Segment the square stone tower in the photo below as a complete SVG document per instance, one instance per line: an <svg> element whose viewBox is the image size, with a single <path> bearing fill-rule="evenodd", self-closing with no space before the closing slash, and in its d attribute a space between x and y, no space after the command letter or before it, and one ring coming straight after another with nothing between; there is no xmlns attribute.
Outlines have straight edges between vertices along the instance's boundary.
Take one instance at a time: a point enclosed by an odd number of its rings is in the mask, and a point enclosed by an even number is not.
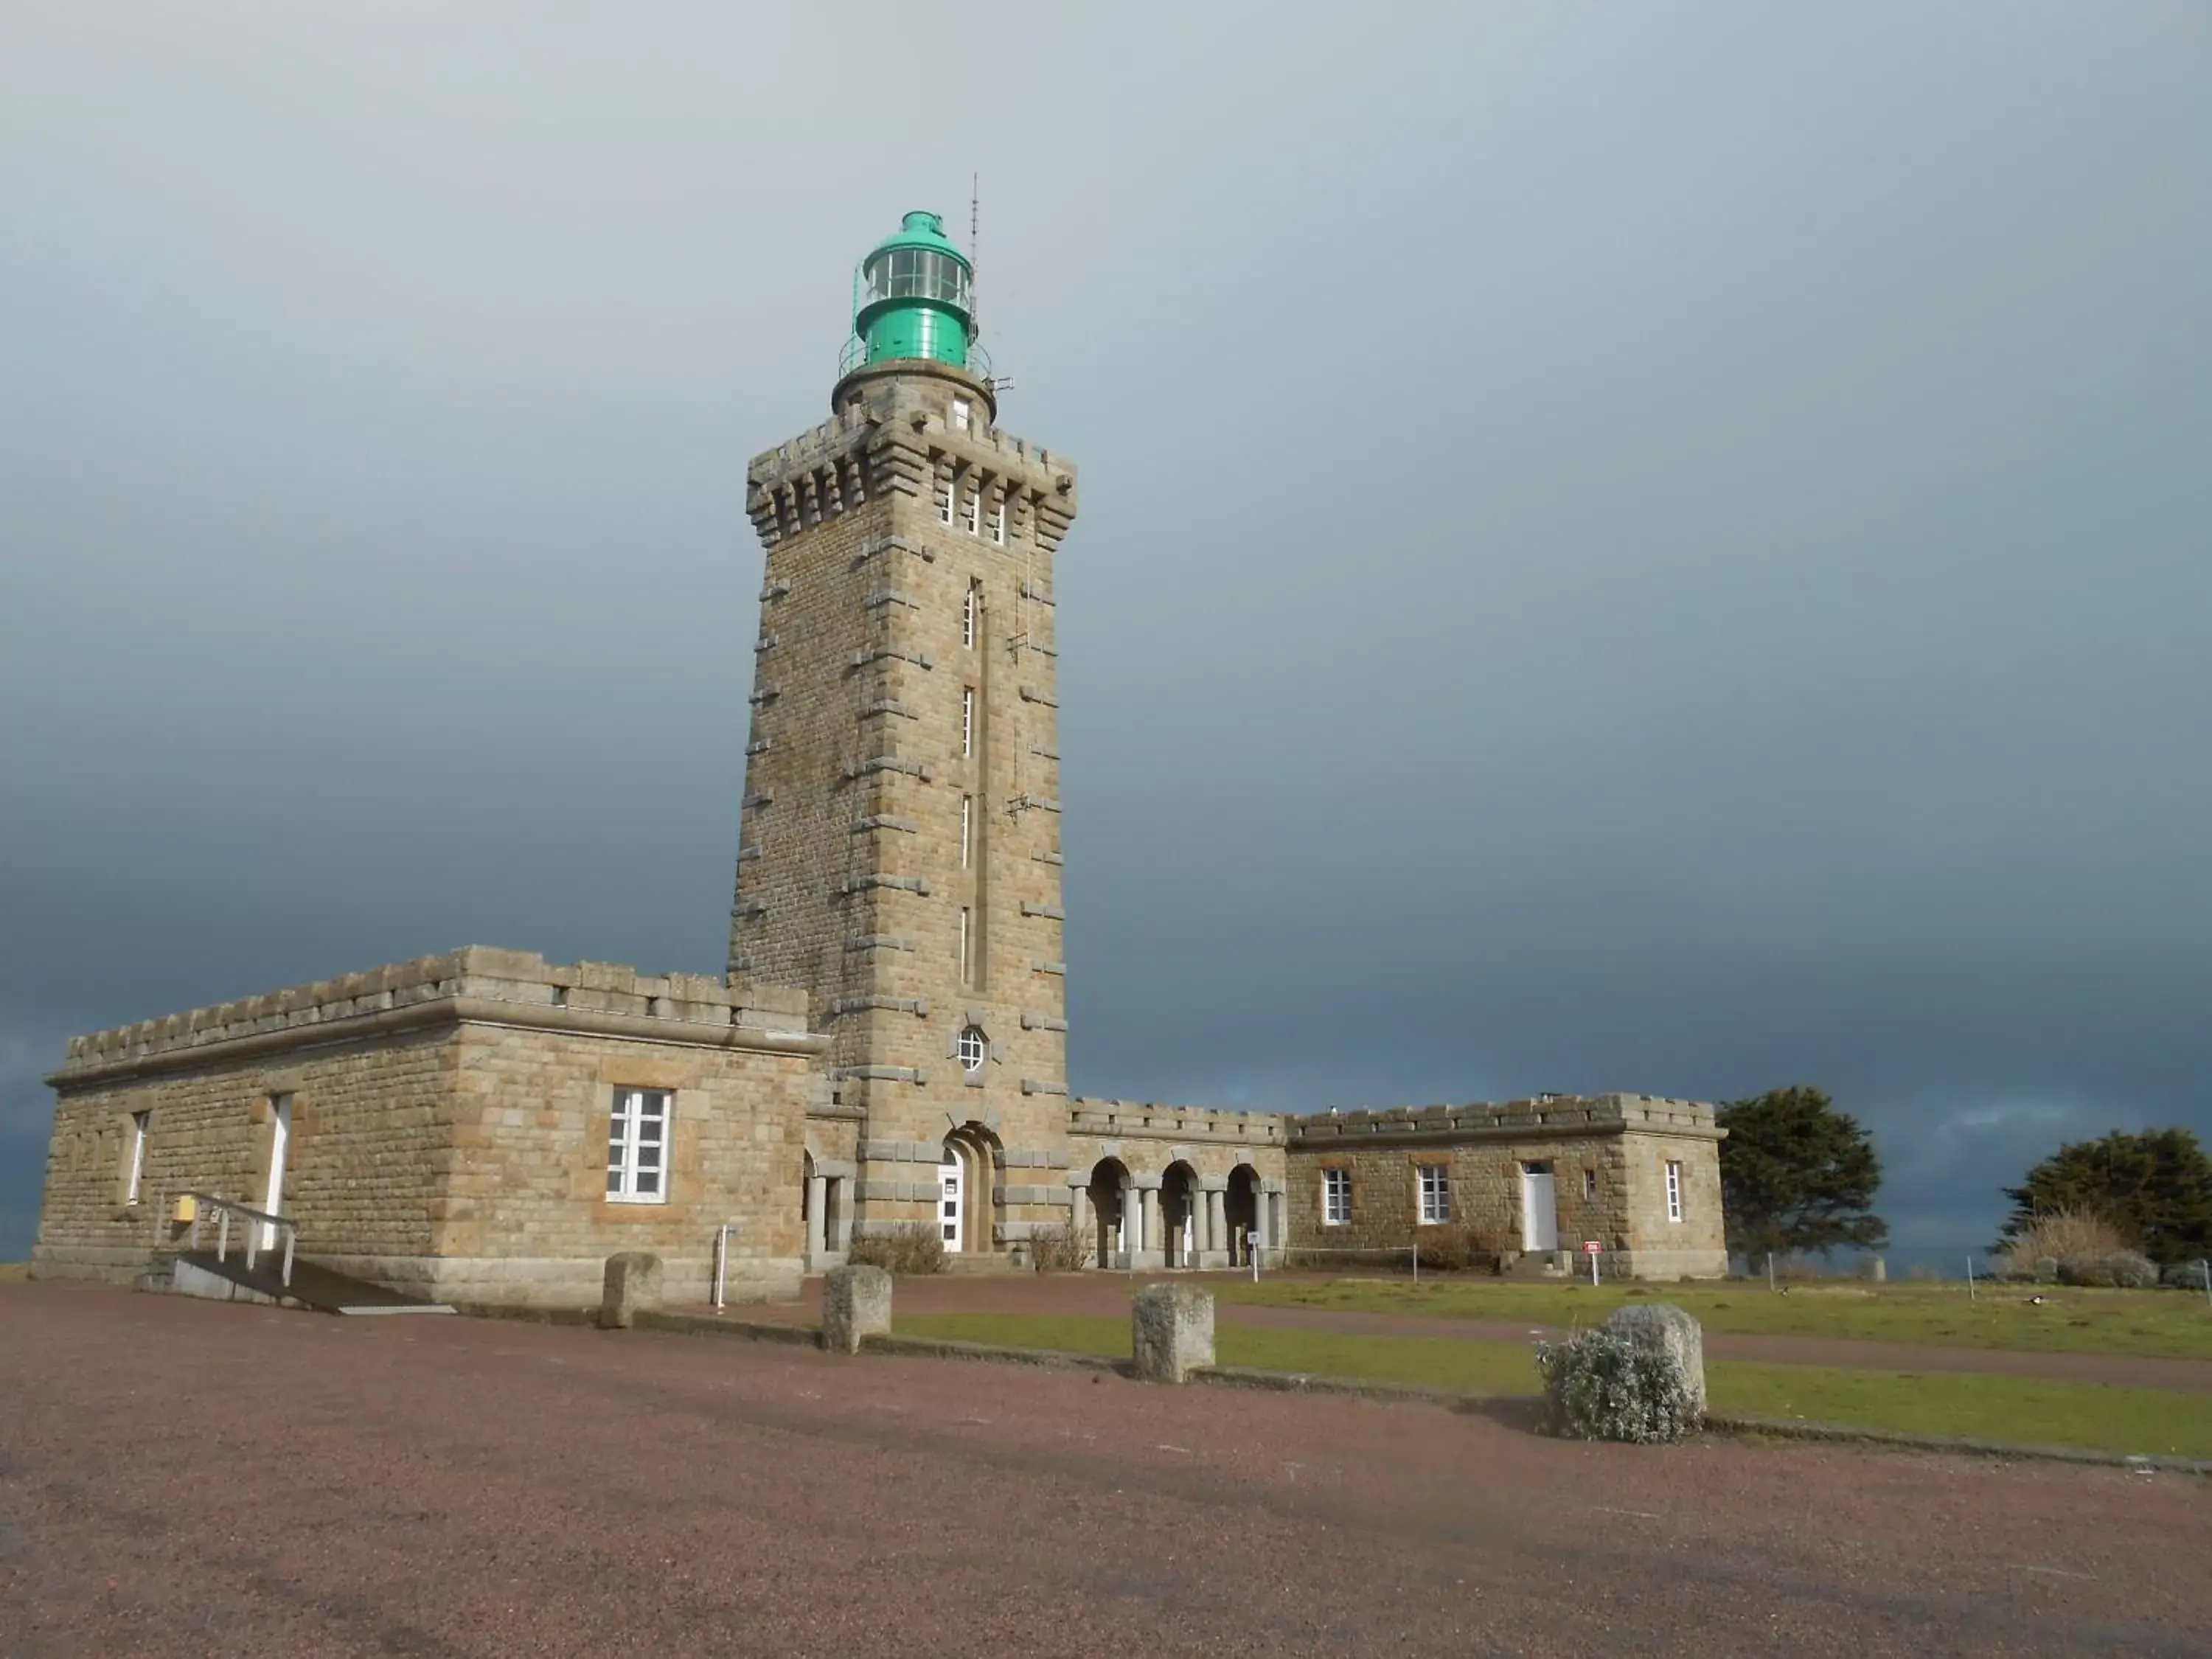
<svg viewBox="0 0 2212 1659"><path fill-rule="evenodd" d="M1066 1045L1053 561L1076 511L1075 468L1066 457L999 430L994 383L974 343L971 270L932 214L915 214L862 263L862 299L829 421L752 460L747 508L766 550L730 952L730 978L805 988L815 1030L829 1034L838 1103L860 1111L855 1231L927 1225L960 1253L1005 1252L1068 1217Z"/></svg>

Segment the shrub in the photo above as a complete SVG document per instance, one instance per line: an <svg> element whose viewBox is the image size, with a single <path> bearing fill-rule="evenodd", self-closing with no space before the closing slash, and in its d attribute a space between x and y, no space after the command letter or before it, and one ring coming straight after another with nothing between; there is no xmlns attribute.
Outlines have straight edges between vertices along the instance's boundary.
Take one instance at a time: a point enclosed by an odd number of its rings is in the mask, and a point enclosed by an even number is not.
<svg viewBox="0 0 2212 1659"><path fill-rule="evenodd" d="M1039 1226L1032 1231L1030 1243L1033 1269L1040 1273L1074 1272L1081 1269L1088 1263L1093 1252L1093 1243L1086 1229L1079 1230L1065 1224Z"/></svg>
<svg viewBox="0 0 2212 1659"><path fill-rule="evenodd" d="M1581 1331L1563 1343L1537 1345L1537 1360L1545 1386L1547 1428L1562 1437L1650 1443L1679 1441L1696 1425L1695 1406L1678 1363L1668 1353L1606 1330Z"/></svg>
<svg viewBox="0 0 2212 1659"><path fill-rule="evenodd" d="M2012 1271L2028 1278L2043 1278L2038 1264L2045 1261L2061 1262L2069 1258L2107 1256L2128 1251L2130 1243L2106 1217L2090 1210L2062 1206L2035 1217L2007 1243L2003 1254Z"/></svg>
<svg viewBox="0 0 2212 1659"><path fill-rule="evenodd" d="M2203 1261L2172 1264L2164 1270L2163 1279L2165 1285L2203 1292L2207 1288L2208 1266Z"/></svg>
<svg viewBox="0 0 2212 1659"><path fill-rule="evenodd" d="M2159 1281L2159 1269L2146 1258L2129 1251L2119 1250L2097 1255L2079 1255L2061 1258L2057 1267L2060 1282L2074 1285L2136 1289L2154 1286Z"/></svg>
<svg viewBox="0 0 2212 1659"><path fill-rule="evenodd" d="M878 1267L901 1277L941 1273L947 1268L946 1253L938 1229L927 1224L908 1223L887 1231L867 1234L854 1238L847 1258L851 1264Z"/></svg>
<svg viewBox="0 0 2212 1659"><path fill-rule="evenodd" d="M1498 1254L1488 1247L1472 1228L1463 1227L1429 1227L1418 1233L1416 1246L1419 1265L1425 1271L1458 1272L1476 1269L1494 1270Z"/></svg>

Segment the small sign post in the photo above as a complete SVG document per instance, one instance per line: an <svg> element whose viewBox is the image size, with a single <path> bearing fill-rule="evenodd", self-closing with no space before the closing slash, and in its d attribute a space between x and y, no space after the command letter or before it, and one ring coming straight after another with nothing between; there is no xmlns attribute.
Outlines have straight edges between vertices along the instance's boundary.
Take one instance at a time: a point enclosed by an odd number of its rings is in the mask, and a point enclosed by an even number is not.
<svg viewBox="0 0 2212 1659"><path fill-rule="evenodd" d="M1585 1240L1581 1247L1589 1260L1591 1282L1594 1288L1598 1287L1600 1281L1600 1257L1602 1248L1601 1242L1597 1240Z"/></svg>

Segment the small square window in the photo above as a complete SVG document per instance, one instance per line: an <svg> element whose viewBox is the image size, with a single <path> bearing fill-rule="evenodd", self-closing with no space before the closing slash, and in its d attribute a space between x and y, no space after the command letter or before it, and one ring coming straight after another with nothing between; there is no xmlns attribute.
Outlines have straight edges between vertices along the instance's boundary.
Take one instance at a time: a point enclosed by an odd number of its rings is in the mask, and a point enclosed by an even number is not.
<svg viewBox="0 0 2212 1659"><path fill-rule="evenodd" d="M951 404L951 425L955 430L966 431L971 428L971 405L968 399L954 398Z"/></svg>
<svg viewBox="0 0 2212 1659"><path fill-rule="evenodd" d="M1426 1225L1443 1224L1450 1219L1450 1188L1448 1165L1436 1164L1420 1166L1418 1171L1420 1224Z"/></svg>
<svg viewBox="0 0 2212 1659"><path fill-rule="evenodd" d="M1668 1161L1665 1166L1668 1218L1670 1223L1680 1223L1684 1218L1684 1211L1681 1174L1683 1166L1677 1161Z"/></svg>
<svg viewBox="0 0 2212 1659"><path fill-rule="evenodd" d="M1330 1169L1323 1170L1323 1223L1327 1225L1342 1225L1350 1223L1352 1210L1351 1184L1349 1170L1342 1169Z"/></svg>
<svg viewBox="0 0 2212 1659"><path fill-rule="evenodd" d="M611 1114L606 1195L610 1202L663 1203L666 1201L667 1144L672 1097L667 1090L617 1089L615 1093Z"/></svg>

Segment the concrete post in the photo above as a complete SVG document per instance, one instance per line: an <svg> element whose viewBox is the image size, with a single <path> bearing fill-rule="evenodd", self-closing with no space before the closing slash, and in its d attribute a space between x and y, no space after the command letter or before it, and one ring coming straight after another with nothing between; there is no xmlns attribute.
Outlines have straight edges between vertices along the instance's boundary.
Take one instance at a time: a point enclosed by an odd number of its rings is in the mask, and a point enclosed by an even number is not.
<svg viewBox="0 0 2212 1659"><path fill-rule="evenodd" d="M1189 1285L1162 1284L1149 1285L1139 1292L1133 1304L1133 1350L1135 1374L1140 1380L1182 1384L1193 1369L1212 1366L1215 1362L1213 1297Z"/></svg>
<svg viewBox="0 0 2212 1659"><path fill-rule="evenodd" d="M604 1329L627 1329L632 1327L635 1312L658 1310L661 1305L661 1261L657 1255L641 1252L623 1252L608 1257L605 1265L599 1323Z"/></svg>
<svg viewBox="0 0 2212 1659"><path fill-rule="evenodd" d="M811 1270L822 1267L827 1250L826 1216L827 1178L818 1174L807 1177L807 1221L806 1249L807 1267Z"/></svg>
<svg viewBox="0 0 2212 1659"><path fill-rule="evenodd" d="M888 1334L891 1328L892 1277L887 1271L875 1267L847 1265L831 1268L824 1277L821 1344L828 1351L849 1354L859 1352L865 1336Z"/></svg>

